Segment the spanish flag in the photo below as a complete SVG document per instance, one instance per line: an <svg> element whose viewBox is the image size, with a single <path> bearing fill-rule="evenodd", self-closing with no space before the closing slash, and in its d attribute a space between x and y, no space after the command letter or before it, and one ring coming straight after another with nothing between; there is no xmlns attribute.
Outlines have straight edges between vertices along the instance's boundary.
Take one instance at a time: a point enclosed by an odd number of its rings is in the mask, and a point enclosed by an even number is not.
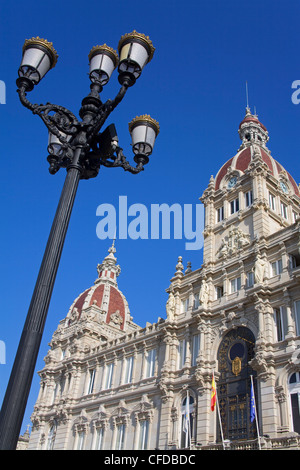
<svg viewBox="0 0 300 470"><path fill-rule="evenodd" d="M216 387L214 377L214 373L212 377L211 395L211 411L214 411L215 406L216 402Z"/></svg>

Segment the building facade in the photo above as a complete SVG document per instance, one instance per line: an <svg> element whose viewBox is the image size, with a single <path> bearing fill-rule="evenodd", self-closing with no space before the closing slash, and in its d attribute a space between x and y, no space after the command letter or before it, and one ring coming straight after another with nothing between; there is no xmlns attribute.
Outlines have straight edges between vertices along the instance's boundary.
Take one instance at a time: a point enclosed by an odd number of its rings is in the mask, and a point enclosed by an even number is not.
<svg viewBox="0 0 300 470"><path fill-rule="evenodd" d="M211 177L201 199L205 207L203 265L194 271L188 265L185 269L180 256L168 290L169 298L161 319L142 328L134 323L125 297L118 287L117 278L120 273L113 243L108 255L98 267L98 277L93 286L79 295L53 335L44 368L40 372L40 391L32 416L32 427L28 449L130 449L210 449L214 448L247 449L300 449L300 197L298 187L291 175L273 158L267 146L268 132L264 125L247 108L245 117L239 127L241 145L236 155L224 164L215 177ZM213 375L217 391L217 406L211 411L211 393ZM251 415L251 383L255 393L255 420Z"/></svg>

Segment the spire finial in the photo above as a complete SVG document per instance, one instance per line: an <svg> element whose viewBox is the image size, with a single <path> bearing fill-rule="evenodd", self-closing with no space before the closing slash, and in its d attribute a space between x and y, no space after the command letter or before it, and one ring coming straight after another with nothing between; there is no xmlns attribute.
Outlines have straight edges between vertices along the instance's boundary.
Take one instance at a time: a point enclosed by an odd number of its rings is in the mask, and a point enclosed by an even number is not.
<svg viewBox="0 0 300 470"><path fill-rule="evenodd" d="M246 109L249 109L250 110L249 106L248 91L248 84L246 80L246 102L247 104Z"/></svg>
<svg viewBox="0 0 300 470"><path fill-rule="evenodd" d="M116 251L115 245L116 235L116 229L115 231L112 245L108 250L108 252L114 254Z"/></svg>

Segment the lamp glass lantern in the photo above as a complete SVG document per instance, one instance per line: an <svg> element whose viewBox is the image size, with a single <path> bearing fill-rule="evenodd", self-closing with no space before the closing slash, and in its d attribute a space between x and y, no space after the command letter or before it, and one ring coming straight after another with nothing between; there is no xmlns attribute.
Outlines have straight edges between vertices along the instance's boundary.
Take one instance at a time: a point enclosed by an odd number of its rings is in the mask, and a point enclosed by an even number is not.
<svg viewBox="0 0 300 470"><path fill-rule="evenodd" d="M23 55L21 64L18 73L20 78L27 78L32 84L32 86L36 85L45 75L48 71L56 65L58 55L54 48L52 43L43 38L36 37L25 41L23 48Z"/></svg>
<svg viewBox="0 0 300 470"><path fill-rule="evenodd" d="M60 138L58 137L54 134L49 131L48 140L48 151L50 155L58 156L62 156L65 150L65 146L63 142L64 140L66 143L70 141L72 135L68 135L62 132L60 132Z"/></svg>
<svg viewBox="0 0 300 470"><path fill-rule="evenodd" d="M143 115L133 119L129 124L129 130L131 135L132 141L132 145L133 151L135 155L144 155L148 157L152 152L156 138L160 130L159 123L148 115Z"/></svg>
<svg viewBox="0 0 300 470"><path fill-rule="evenodd" d="M98 83L102 86L108 83L112 73L119 63L119 59L116 51L110 47L105 44L101 46L96 46L92 48L89 54L90 68L90 80L94 83Z"/></svg>
<svg viewBox="0 0 300 470"><path fill-rule="evenodd" d="M153 57L155 49L149 37L135 31L131 32L133 33L126 34L120 38L118 47L120 59L119 68L120 75L119 80L121 80L126 75L131 76L133 83L139 77L144 67Z"/></svg>

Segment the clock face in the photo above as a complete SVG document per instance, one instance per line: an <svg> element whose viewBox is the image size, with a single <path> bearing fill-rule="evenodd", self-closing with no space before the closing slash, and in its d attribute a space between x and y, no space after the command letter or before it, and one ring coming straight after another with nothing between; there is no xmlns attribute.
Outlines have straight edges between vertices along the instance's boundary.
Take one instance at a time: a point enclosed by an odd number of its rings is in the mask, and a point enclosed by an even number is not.
<svg viewBox="0 0 300 470"><path fill-rule="evenodd" d="M283 182L280 182L281 189L282 189L284 193L288 193L288 189L287 185Z"/></svg>
<svg viewBox="0 0 300 470"><path fill-rule="evenodd" d="M235 176L233 177L231 177L228 183L228 188L230 188L234 187L237 181L237 177Z"/></svg>

